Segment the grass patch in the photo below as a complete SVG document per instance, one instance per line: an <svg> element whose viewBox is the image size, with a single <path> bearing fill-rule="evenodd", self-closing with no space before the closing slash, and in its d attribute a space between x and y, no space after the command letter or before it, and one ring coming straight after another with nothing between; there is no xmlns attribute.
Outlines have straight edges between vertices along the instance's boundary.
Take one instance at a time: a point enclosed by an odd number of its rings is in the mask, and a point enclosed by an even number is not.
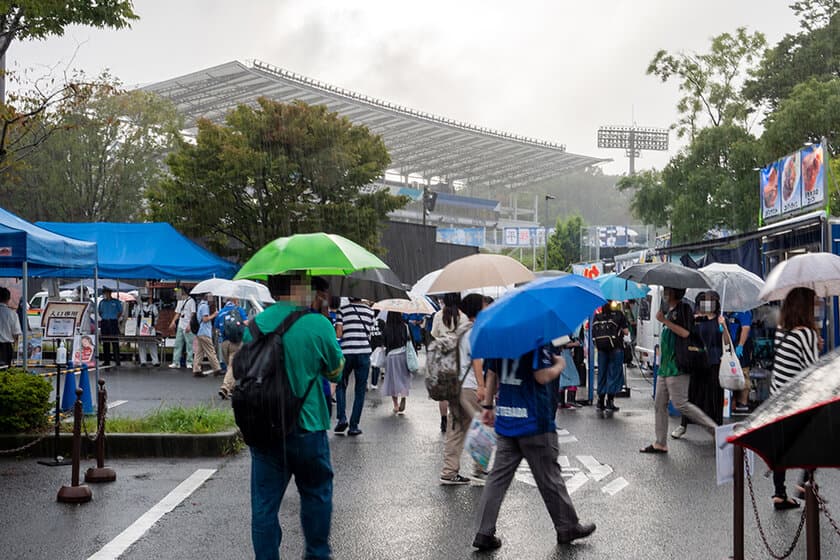
<svg viewBox="0 0 840 560"><path fill-rule="evenodd" d="M147 415L139 418L118 417L108 417L106 421L106 433L164 433L207 434L232 430L236 427L232 410L212 408L205 405L199 405L187 408L180 406L162 407ZM92 434L96 428L96 417L85 418L88 432ZM66 426L66 431L72 431L72 423Z"/></svg>

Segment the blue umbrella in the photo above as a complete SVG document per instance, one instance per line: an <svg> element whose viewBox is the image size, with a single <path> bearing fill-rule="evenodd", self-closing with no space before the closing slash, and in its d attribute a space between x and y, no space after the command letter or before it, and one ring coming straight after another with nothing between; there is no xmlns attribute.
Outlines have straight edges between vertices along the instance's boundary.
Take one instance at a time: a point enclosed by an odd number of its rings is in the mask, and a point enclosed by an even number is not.
<svg viewBox="0 0 840 560"><path fill-rule="evenodd" d="M516 358L545 344L558 337L572 333L594 310L606 302L597 283L581 276L571 275L562 277L538 279L520 288L507 293L478 315L470 336L472 356L476 358Z"/></svg>
<svg viewBox="0 0 840 560"><path fill-rule="evenodd" d="M603 294L608 300L617 301L625 301L633 299L639 299L645 297L650 290L650 288L641 285L631 280L627 280L619 277L614 274L607 274L597 278L596 281L600 286Z"/></svg>

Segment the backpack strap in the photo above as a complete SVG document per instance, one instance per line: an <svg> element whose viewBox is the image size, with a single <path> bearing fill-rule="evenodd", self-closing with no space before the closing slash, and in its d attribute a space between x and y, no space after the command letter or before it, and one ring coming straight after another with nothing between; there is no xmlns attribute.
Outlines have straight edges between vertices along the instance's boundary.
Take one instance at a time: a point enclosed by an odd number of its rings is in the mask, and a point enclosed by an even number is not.
<svg viewBox="0 0 840 560"><path fill-rule="evenodd" d="M289 314L273 332L273 333L282 337L291 327L297 320L303 316L308 314L308 311L304 309L297 309ZM257 325L255 320L251 320L248 325L248 329L251 334L252 341L255 341L264 336L264 335Z"/></svg>

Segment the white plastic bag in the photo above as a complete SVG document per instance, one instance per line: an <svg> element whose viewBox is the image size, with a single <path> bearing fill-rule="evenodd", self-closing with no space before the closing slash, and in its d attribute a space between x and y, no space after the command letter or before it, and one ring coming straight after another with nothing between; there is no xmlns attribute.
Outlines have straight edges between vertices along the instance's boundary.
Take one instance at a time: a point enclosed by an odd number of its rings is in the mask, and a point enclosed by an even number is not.
<svg viewBox="0 0 840 560"><path fill-rule="evenodd" d="M375 368L383 368L385 364L386 353L384 347L378 347L373 350L370 356L370 365Z"/></svg>
<svg viewBox="0 0 840 560"><path fill-rule="evenodd" d="M464 446L472 458L477 463L486 471L488 467L493 451L496 445L496 436L493 428L487 426L480 422L480 416L475 416L472 421L467 433Z"/></svg>

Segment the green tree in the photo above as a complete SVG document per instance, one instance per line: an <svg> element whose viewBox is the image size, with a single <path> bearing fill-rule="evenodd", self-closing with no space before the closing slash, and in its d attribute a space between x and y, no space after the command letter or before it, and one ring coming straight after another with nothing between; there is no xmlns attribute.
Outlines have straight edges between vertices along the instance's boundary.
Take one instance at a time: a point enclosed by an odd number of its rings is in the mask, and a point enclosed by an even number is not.
<svg viewBox="0 0 840 560"><path fill-rule="evenodd" d="M826 137L833 156L840 156L840 88L840 77L825 82L813 77L794 87L789 97L781 101L775 111L769 114L765 122L765 131L761 138L765 149L765 160L768 162L800 148L805 142L819 143L822 137Z"/></svg>
<svg viewBox="0 0 840 560"><path fill-rule="evenodd" d="M324 231L343 235L372 250L378 250L380 229L387 213L407 204L405 198L365 188L383 174L390 160L382 139L323 106L311 106L301 102L286 104L260 97L257 108L242 105L229 113L224 124L215 124L207 120L199 120L196 144L184 142L167 159L171 174L148 193L152 218L169 221L187 235L204 238L217 252L247 257L273 239L297 233Z"/></svg>
<svg viewBox="0 0 840 560"><path fill-rule="evenodd" d="M133 1L127 0L0 0L0 56L4 56L13 40L41 40L51 36L63 35L65 28L72 25L81 25L102 28L122 29L129 26L131 21L139 19L133 10Z"/></svg>
<svg viewBox="0 0 840 560"><path fill-rule="evenodd" d="M688 135L691 139L702 127L736 124L748 129L748 120L752 109L740 93L740 84L752 64L759 59L767 41L761 32L750 33L743 27L737 29L734 34L724 33L712 39L709 52L701 54L680 52L675 54L662 50L656 53L647 70L648 74L656 75L664 82L676 79L681 95L677 105L680 119L674 126L680 137Z"/></svg>
<svg viewBox="0 0 840 560"><path fill-rule="evenodd" d="M102 89L83 103L73 102L71 107L47 118L56 130L41 145L17 170L6 174L9 179L0 184L0 192L9 208L28 220L85 221L129 221L145 215L143 199L146 188L159 182L164 174L164 156L175 146L181 127L181 121L173 105L153 94L141 91L121 92L114 87Z"/></svg>
<svg viewBox="0 0 840 560"><path fill-rule="evenodd" d="M745 231L756 226L758 206L755 170L761 149L758 140L738 126L724 125L700 130L690 145L671 160L661 173L652 171L621 179L619 189L633 191L631 209L635 215L646 223L658 226L670 225L672 238L675 244L703 238L710 229L727 228Z"/></svg>
<svg viewBox="0 0 840 560"><path fill-rule="evenodd" d="M550 235L548 239L548 269L570 271L572 264L580 262L580 247L582 230L586 224L582 217L578 213L557 221L554 234Z"/></svg>
<svg viewBox="0 0 840 560"><path fill-rule="evenodd" d="M799 33L786 35L773 47L766 50L759 66L745 83L744 92L745 97L757 106L765 105L769 111L774 110L782 100L791 95L795 86L812 78L824 81L840 76L840 3L836 0L809 0L804 2L796 2L791 6L800 17L802 29Z"/></svg>

